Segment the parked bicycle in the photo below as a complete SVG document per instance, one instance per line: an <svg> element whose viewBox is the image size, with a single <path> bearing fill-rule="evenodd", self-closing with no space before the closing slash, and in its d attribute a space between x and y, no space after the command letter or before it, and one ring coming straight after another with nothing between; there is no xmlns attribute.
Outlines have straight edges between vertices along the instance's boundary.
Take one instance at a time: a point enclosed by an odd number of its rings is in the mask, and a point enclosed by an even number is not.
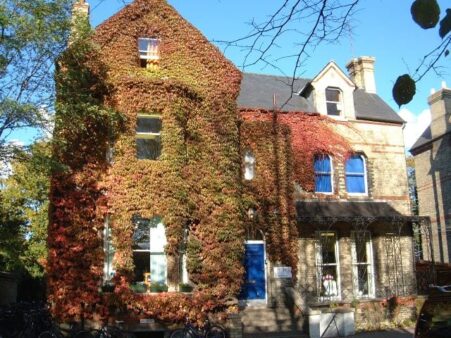
<svg viewBox="0 0 451 338"><path fill-rule="evenodd" d="M103 326L100 330L94 330L93 333L93 337L96 338L135 338L135 336L133 333L125 331L125 330L119 327L115 326L105 325L107 326Z"/></svg>
<svg viewBox="0 0 451 338"><path fill-rule="evenodd" d="M79 327L77 324L71 324L70 328L66 330L60 327L55 323L53 321L50 329L39 334L38 338L62 338L66 337L77 338L94 338L94 335L89 331Z"/></svg>
<svg viewBox="0 0 451 338"><path fill-rule="evenodd" d="M50 315L47 309L43 303L18 303L0 308L0 338L36 338L40 332L47 330L50 326Z"/></svg>
<svg viewBox="0 0 451 338"><path fill-rule="evenodd" d="M206 321L204 326L198 328L193 325L188 319L185 324L184 328L174 330L170 335L170 338L225 338L226 336L225 330L219 325L212 325L209 320Z"/></svg>

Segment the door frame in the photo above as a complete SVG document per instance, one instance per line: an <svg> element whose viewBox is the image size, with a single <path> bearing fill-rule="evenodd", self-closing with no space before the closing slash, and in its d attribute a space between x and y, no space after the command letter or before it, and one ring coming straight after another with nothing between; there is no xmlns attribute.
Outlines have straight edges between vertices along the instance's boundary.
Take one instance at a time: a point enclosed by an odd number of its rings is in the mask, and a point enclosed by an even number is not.
<svg viewBox="0 0 451 338"><path fill-rule="evenodd" d="M256 305L267 305L268 303L268 273L267 264L268 266L266 251L266 244L265 240L245 240L243 245L250 244L263 244L263 251L264 267L265 289L265 297L264 299L260 299L254 300L244 299L240 300L240 304L249 306Z"/></svg>

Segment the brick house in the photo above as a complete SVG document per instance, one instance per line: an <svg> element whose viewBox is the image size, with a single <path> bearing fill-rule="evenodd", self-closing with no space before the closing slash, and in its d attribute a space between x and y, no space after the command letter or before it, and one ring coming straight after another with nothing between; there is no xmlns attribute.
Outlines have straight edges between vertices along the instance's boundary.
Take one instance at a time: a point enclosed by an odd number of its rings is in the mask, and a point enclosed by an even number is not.
<svg viewBox="0 0 451 338"><path fill-rule="evenodd" d="M451 89L442 87L439 91L430 95L428 99L431 113L431 123L410 150L414 157L420 216L429 216L431 220L431 231L430 238L432 245L432 253L426 250L424 259L444 263L449 263L451 259L451 138L450 134L451 128ZM429 242L428 237L423 240Z"/></svg>
<svg viewBox="0 0 451 338"><path fill-rule="evenodd" d="M374 57L361 57L348 62L348 76L332 61L312 79L291 79L277 76L241 73L191 25L163 0L137 0L97 27L90 39L94 45L85 57L70 53L78 47L75 41L61 61L59 80L59 117L54 137L63 143L54 156L65 166L65 171L55 172L52 181L48 269L49 298L55 315L62 320L81 317L99 321L107 317L126 320L139 326L139 319L152 318L168 322L180 321L187 317L200 321L206 313L241 313L247 331L301 330L304 318L299 309L377 300L394 295L412 295L415 291L413 240L402 129L404 121L377 95L374 77ZM83 77L70 78L70 69L81 64ZM87 3L79 1L78 11L88 13ZM117 128L111 128L113 114L120 115Z"/></svg>

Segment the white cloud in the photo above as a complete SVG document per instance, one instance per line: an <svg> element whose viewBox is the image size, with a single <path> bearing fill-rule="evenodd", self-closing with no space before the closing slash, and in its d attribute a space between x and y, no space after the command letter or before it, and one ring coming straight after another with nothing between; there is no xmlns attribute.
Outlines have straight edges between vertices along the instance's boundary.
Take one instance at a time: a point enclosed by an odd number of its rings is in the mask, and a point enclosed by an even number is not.
<svg viewBox="0 0 451 338"><path fill-rule="evenodd" d="M403 108L397 113L407 122L404 129L404 135L405 147L408 151L420 136L421 136L425 129L429 126L431 121L431 116L429 108L424 110L420 113L416 115L407 109Z"/></svg>

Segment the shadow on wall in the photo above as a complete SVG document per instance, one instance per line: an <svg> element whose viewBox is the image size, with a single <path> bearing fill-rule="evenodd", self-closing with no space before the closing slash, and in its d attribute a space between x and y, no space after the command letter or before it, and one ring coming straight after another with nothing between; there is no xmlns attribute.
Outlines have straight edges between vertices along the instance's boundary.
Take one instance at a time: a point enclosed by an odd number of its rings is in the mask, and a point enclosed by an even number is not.
<svg viewBox="0 0 451 338"><path fill-rule="evenodd" d="M438 238L439 244L437 249L439 250L438 254L440 258L440 261L451 261L451 176L451 134L449 133L442 138L434 143L439 146L436 152L432 151L430 153L430 160L431 168L429 173L432 179L432 183L435 213L436 213Z"/></svg>

